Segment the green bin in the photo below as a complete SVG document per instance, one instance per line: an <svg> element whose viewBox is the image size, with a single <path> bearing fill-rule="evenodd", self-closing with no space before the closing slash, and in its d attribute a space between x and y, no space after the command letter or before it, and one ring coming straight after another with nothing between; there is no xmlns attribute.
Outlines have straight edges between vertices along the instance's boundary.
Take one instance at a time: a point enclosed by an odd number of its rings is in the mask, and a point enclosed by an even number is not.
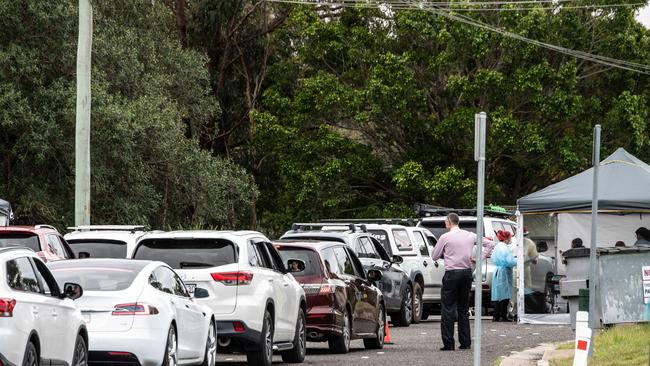
<svg viewBox="0 0 650 366"><path fill-rule="evenodd" d="M579 311L589 311L589 289L579 289Z"/></svg>

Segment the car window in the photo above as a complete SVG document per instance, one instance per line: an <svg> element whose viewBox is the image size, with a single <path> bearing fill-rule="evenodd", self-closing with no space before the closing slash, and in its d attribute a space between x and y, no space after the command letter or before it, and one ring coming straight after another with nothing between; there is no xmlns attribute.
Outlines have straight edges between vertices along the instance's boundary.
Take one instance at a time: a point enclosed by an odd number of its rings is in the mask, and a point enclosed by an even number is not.
<svg viewBox="0 0 650 366"><path fill-rule="evenodd" d="M261 242L257 242L259 243L254 243L253 246L255 250L257 256L260 261L260 267L262 267L270 269L274 269L272 260L268 252L265 248L263 243Z"/></svg>
<svg viewBox="0 0 650 366"><path fill-rule="evenodd" d="M259 257L256 249L252 241L248 241L247 245L248 259L249 265L253 267L263 267L262 263Z"/></svg>
<svg viewBox="0 0 650 366"><path fill-rule="evenodd" d="M379 259L380 257L369 238L367 237L362 237L360 239L364 246L366 254L368 258Z"/></svg>
<svg viewBox="0 0 650 366"><path fill-rule="evenodd" d="M300 272L292 272L293 277L321 276L322 274L320 259L318 253L310 249L281 246L278 251L286 266L287 261L291 259L297 259L302 260L305 264L305 270Z"/></svg>
<svg viewBox="0 0 650 366"><path fill-rule="evenodd" d="M344 247L335 247L334 250L339 267L343 273L352 276L356 276L357 274L355 270L352 262L346 251Z"/></svg>
<svg viewBox="0 0 650 366"><path fill-rule="evenodd" d="M346 251L350 260L352 263L354 269L355 275L355 276L360 277L364 279L366 278L364 269L362 264L355 253L349 248L346 248Z"/></svg>
<svg viewBox="0 0 650 366"><path fill-rule="evenodd" d="M429 235L426 235L426 237L427 241L430 246L435 247L437 243L437 239L433 236Z"/></svg>
<svg viewBox="0 0 650 366"><path fill-rule="evenodd" d="M338 260L334 252L334 248L327 248L321 251L321 255L326 269L331 273L336 274L340 274L341 270L338 264Z"/></svg>
<svg viewBox="0 0 650 366"><path fill-rule="evenodd" d="M141 242L134 253L134 259L161 261L173 268L177 269L182 268L200 268L215 267L229 264L236 263L238 257L236 248L234 244L228 240L216 239L146 239Z"/></svg>
<svg viewBox="0 0 650 366"><path fill-rule="evenodd" d="M501 222L496 221L492 221L492 227L494 231L494 236L499 231L504 230L503 226L501 223Z"/></svg>
<svg viewBox="0 0 650 366"><path fill-rule="evenodd" d="M404 229L394 229L393 231L392 229L394 239L397 247L399 251L412 251L413 247L408 235L407 231Z"/></svg>
<svg viewBox="0 0 650 366"><path fill-rule="evenodd" d="M286 273L286 269L281 257L278 253L277 249L270 243L264 243L265 246L270 256L274 269L282 273Z"/></svg>
<svg viewBox="0 0 650 366"><path fill-rule="evenodd" d="M52 253L62 258L66 258L66 253L57 235L53 234L49 234L48 236L47 234L47 239L50 249Z"/></svg>
<svg viewBox="0 0 650 366"><path fill-rule="evenodd" d="M512 224L503 222L502 224L505 230L510 232L511 233L513 238L516 236L516 229Z"/></svg>
<svg viewBox="0 0 650 366"><path fill-rule="evenodd" d="M387 232L384 230L368 230L368 233L378 241L390 256L393 254L390 244Z"/></svg>
<svg viewBox="0 0 650 366"><path fill-rule="evenodd" d="M187 292L187 291L183 282L178 276L178 275L172 272L176 284L174 289L174 293L178 296L185 297L190 297L190 296ZM166 269L167 271L171 271L167 268Z"/></svg>
<svg viewBox="0 0 650 366"><path fill-rule="evenodd" d="M361 240L361 238L360 238L356 240L356 242L355 251L360 258L364 258L368 257L368 254L365 243L364 244Z"/></svg>
<svg viewBox="0 0 650 366"><path fill-rule="evenodd" d="M428 257L429 253L427 243L424 237L420 231L413 230L413 235L414 233L415 244L418 248L421 255Z"/></svg>
<svg viewBox="0 0 650 366"><path fill-rule="evenodd" d="M90 258L127 258L127 243L123 241L113 240L97 240L77 239L67 241L69 245L76 257L79 257L79 253L83 252L88 253Z"/></svg>
<svg viewBox="0 0 650 366"><path fill-rule="evenodd" d="M27 257L21 257L6 262L7 283L13 290L37 293L42 293L36 274L32 265Z"/></svg>
<svg viewBox="0 0 650 366"><path fill-rule="evenodd" d="M176 294L176 288L177 284L175 278L174 273L167 268L163 267L159 267L153 272L157 283L152 285L155 288L162 292L174 295Z"/></svg>
<svg viewBox="0 0 650 366"><path fill-rule="evenodd" d="M53 273L60 288L62 288L66 282L77 283L86 291L120 291L130 287L140 270L126 266L118 267L93 264L87 266L80 261L73 264L63 263L69 261L58 261L49 266L50 271Z"/></svg>
<svg viewBox="0 0 650 366"><path fill-rule="evenodd" d="M7 247L27 247L31 249L36 252L41 251L38 235L31 233L18 233L4 232L0 234L0 248Z"/></svg>
<svg viewBox="0 0 650 366"><path fill-rule="evenodd" d="M47 268L44 263L37 259L32 258L32 263L35 269L35 272L39 281L39 285L41 288L44 295L51 296L58 296L59 290L57 286L56 281L49 270Z"/></svg>
<svg viewBox="0 0 650 366"><path fill-rule="evenodd" d="M379 241L373 237L369 238L374 248L374 249L382 260L390 262L391 261L391 257Z"/></svg>

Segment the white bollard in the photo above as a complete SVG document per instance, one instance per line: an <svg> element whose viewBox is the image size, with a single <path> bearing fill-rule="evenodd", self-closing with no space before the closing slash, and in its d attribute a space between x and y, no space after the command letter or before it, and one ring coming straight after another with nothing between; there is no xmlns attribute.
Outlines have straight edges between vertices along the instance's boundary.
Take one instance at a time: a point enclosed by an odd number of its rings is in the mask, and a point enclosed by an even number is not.
<svg viewBox="0 0 650 366"><path fill-rule="evenodd" d="M575 325L576 333L576 340L574 345L574 349L577 345L577 336L579 329L589 328L588 327L588 323L589 313L585 311L578 311L576 314L576 327Z"/></svg>
<svg viewBox="0 0 650 366"><path fill-rule="evenodd" d="M576 340L575 353L574 357L573 366L587 366L589 357L589 353L591 344L592 331L589 327L579 328L581 329L576 328Z"/></svg>

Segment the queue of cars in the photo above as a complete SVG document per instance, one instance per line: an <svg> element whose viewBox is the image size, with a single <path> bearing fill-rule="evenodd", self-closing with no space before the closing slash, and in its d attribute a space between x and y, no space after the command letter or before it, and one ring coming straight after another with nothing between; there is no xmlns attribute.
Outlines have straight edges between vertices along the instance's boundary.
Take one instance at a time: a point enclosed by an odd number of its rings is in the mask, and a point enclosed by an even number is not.
<svg viewBox="0 0 650 366"><path fill-rule="evenodd" d="M274 352L288 363L302 363L306 356L306 341L327 342L332 352L346 353L352 339L362 339L367 349L383 349L387 318L396 326L407 326L425 318L439 306L444 260L432 261L430 254L437 241L434 235L438 218L424 219L417 224L379 220L337 220L333 222L295 224L276 242L256 231L146 231L140 226L90 226L73 228L64 238L52 227L0 227L0 258L0 275L7 280L0 283L0 332L16 333L11 345L0 344L0 366L38 366L44 363L83 366L87 360L92 363L115 363L149 366L214 365L218 352L244 352L250 365L271 365ZM41 341L54 336L46 326L54 321L67 325L57 329L56 351ZM487 221L493 230L511 222ZM489 284L488 275L481 279L484 291ZM68 310L53 310L57 305Z"/></svg>

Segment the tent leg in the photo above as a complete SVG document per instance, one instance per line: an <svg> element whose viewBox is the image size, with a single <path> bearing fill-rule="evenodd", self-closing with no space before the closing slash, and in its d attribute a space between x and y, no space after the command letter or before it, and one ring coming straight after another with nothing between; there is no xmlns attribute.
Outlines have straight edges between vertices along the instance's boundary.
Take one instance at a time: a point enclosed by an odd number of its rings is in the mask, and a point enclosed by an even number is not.
<svg viewBox="0 0 650 366"><path fill-rule="evenodd" d="M524 233L524 216L517 210L517 243L518 245L517 252L517 318L519 323L522 323L522 320L525 314L525 299L524 278L525 274L524 267L524 249L525 247L523 231Z"/></svg>

